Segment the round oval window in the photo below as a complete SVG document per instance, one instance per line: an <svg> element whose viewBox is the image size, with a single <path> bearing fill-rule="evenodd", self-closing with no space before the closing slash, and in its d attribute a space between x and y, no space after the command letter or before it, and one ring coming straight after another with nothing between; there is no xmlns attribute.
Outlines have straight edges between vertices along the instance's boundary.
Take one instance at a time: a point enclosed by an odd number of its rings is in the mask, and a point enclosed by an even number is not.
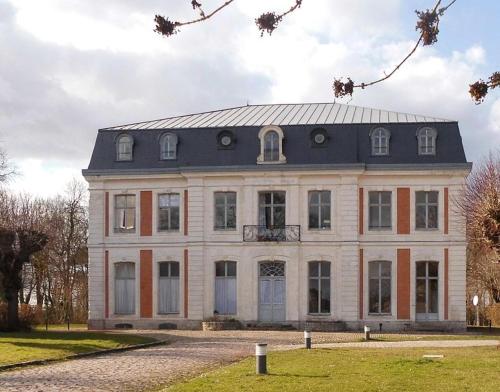
<svg viewBox="0 0 500 392"><path fill-rule="evenodd" d="M321 133L319 133L314 136L314 140L316 144L321 144L325 142L325 135Z"/></svg>
<svg viewBox="0 0 500 392"><path fill-rule="evenodd" d="M229 146L231 143L231 137L226 135L221 138L221 144L224 146Z"/></svg>

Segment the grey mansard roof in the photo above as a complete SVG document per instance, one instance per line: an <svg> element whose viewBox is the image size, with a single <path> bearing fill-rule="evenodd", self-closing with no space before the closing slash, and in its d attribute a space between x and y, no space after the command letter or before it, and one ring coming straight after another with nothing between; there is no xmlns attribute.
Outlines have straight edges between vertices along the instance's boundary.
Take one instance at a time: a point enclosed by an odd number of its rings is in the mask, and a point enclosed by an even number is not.
<svg viewBox="0 0 500 392"><path fill-rule="evenodd" d="M84 175L143 173L163 173L185 171L214 171L314 169L371 168L383 169L468 168L457 121L374 109L334 103L324 104L254 105L162 119L100 129L88 169L82 171ZM275 165L256 163L260 150L259 130L266 125L278 125L284 133L283 151L288 163ZM371 156L370 131L377 127L384 127L390 131L390 154L386 156ZM436 155L418 155L416 131L425 125L437 130ZM177 160L160 160L159 138L166 131L173 133L178 136ZM116 161L116 138L125 132L134 139L133 161ZM328 133L328 141L325 147L314 147L311 142L311 131L321 127ZM222 130L231 131L236 141L233 149L224 149L219 146L217 136Z"/></svg>

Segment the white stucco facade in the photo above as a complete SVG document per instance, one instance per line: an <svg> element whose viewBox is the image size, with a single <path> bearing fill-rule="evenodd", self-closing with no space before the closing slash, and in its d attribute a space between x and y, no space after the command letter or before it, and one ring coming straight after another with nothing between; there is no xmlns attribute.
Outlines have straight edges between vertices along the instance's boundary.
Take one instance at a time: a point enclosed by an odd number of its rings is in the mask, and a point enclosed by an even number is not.
<svg viewBox="0 0 500 392"><path fill-rule="evenodd" d="M156 328L163 323L171 323L180 328L197 328L202 320L214 316L215 288L215 262L227 260L236 262L237 312L229 317L240 320L244 325L259 323L259 263L270 261L285 262L284 287L285 323L300 327L309 322L336 325L355 330L366 324L378 327L380 322L388 329L418 328L425 324L443 329L465 329L465 226L454 203L467 175L467 171L455 169L397 170L325 169L321 170L288 170L229 172L208 171L171 174L140 174L87 176L90 192L89 261L89 325L95 328L113 327L120 323L129 323L136 327ZM300 225L300 240L275 242L243 242L243 226L258 225L258 193L264 191L281 191L286 193L286 225ZM416 263L420 261L438 261L438 319L424 323L416 318ZM378 260L391 261L391 298L390 314L376 315L369 314L369 262ZM310 314L308 307L309 283L308 262L330 261L330 311L325 314ZM158 262L175 261L180 264L178 313L163 315L158 313ZM115 315L114 264L122 262L135 262L135 315ZM417 231L415 223L415 191L438 191L438 229ZM391 191L391 230L369 230L368 191ZM308 191L331 191L331 229L308 229ZM136 194L136 233L115 233L113 227L114 195ZM176 193L180 195L180 222L178 231L162 232L157 231L158 213L158 193ZM236 192L236 230L214 230L214 192ZM409 317L401 317L402 288L398 281L398 249L409 249ZM141 250L152 251L152 275L146 283L141 275ZM141 192L152 192L151 222L144 222ZM151 285L151 316L141 316L141 298ZM409 214L410 234L398 234L397 222L401 213ZM409 210L398 206L397 193L399 188L410 189ZM141 235L141 223L152 226L152 235Z"/></svg>

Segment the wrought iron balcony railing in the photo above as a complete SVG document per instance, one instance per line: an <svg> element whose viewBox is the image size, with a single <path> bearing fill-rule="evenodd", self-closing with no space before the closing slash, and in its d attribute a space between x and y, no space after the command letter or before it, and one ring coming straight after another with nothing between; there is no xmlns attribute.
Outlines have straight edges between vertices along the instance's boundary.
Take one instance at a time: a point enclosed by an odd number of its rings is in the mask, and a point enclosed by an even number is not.
<svg viewBox="0 0 500 392"><path fill-rule="evenodd" d="M295 242L300 241L300 225L289 225L278 227L269 227L257 225L243 225L243 241L248 242L265 242L263 241L272 242Z"/></svg>

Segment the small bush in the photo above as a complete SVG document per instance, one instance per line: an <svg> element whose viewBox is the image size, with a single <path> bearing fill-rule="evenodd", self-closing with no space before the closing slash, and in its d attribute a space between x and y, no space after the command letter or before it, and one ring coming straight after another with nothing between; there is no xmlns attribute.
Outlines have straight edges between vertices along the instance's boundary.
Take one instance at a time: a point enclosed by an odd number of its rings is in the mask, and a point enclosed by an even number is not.
<svg viewBox="0 0 500 392"><path fill-rule="evenodd" d="M486 317L490 320L491 320L493 326L500 326L500 304L497 304L493 305L487 306L486 311Z"/></svg>

